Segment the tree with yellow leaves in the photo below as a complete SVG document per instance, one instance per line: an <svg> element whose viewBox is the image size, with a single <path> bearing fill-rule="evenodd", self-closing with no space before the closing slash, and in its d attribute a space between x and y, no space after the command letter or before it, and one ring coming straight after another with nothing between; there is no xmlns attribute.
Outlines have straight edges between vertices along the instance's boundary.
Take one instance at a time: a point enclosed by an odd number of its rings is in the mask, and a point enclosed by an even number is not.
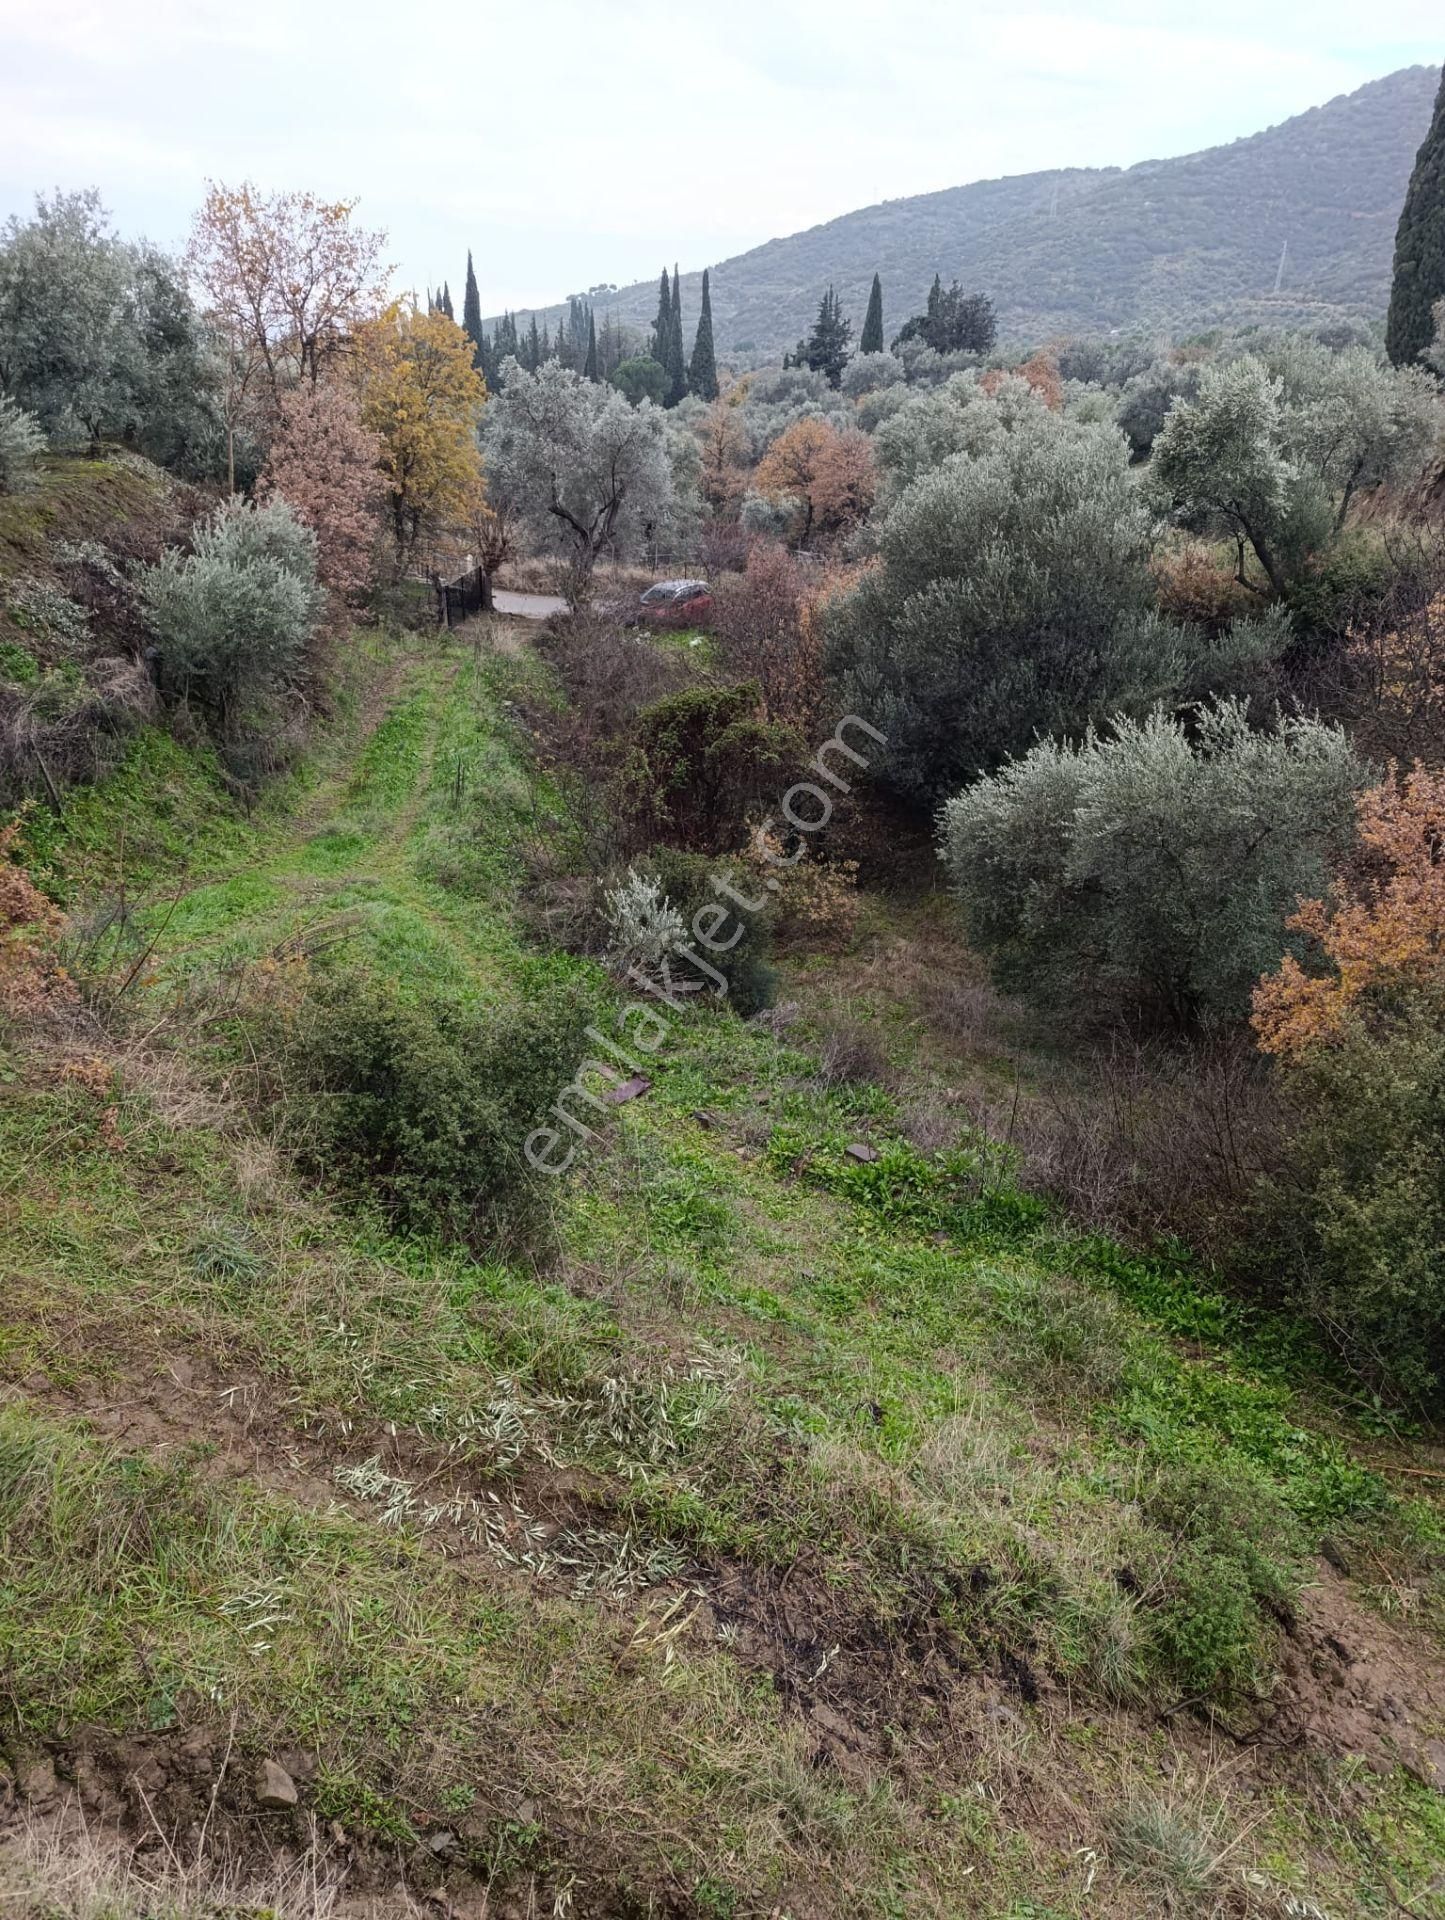
<svg viewBox="0 0 1445 1920"><path fill-rule="evenodd" d="M398 574L440 533L471 524L477 513L483 491L478 429L487 391L473 364L473 346L463 329L440 311L424 312L413 303L397 301L355 332L352 361L364 423L381 441L381 466L387 483Z"/></svg>

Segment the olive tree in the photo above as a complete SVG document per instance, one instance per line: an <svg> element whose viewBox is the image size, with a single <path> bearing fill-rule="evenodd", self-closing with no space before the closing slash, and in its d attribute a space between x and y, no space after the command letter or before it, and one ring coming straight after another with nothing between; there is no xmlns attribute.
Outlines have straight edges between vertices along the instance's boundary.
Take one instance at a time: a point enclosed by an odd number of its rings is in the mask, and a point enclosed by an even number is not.
<svg viewBox="0 0 1445 1920"><path fill-rule="evenodd" d="M125 243L114 234L97 194L93 190L38 199L33 219L12 217L0 233L0 388L35 416L43 430L54 439L130 439L157 456L202 472L215 437L214 409L210 405L214 368L181 275L169 258L149 245Z"/></svg>
<svg viewBox="0 0 1445 1920"><path fill-rule="evenodd" d="M1352 834L1355 792L1367 776L1342 730L1303 718L1283 718L1267 731L1252 730L1243 703L1225 699L1204 704L1183 717L1157 708L1141 720L1122 719L1076 744L1048 739L950 800L942 813L942 850L972 940L989 958L1000 985L1053 1008L1113 1004L1185 1027L1246 1016L1252 988L1290 943L1286 922L1302 895L1318 894Z"/></svg>
<svg viewBox="0 0 1445 1920"><path fill-rule="evenodd" d="M504 502L541 543L562 555L571 597L585 597L598 556L609 544L647 536L667 523L674 509L673 453L662 411L645 400L633 407L617 389L592 383L554 362L547 362L533 374L508 361L502 391L490 402L483 420L482 441L489 495Z"/></svg>
<svg viewBox="0 0 1445 1920"><path fill-rule="evenodd" d="M309 643L323 614L325 601L317 579L317 542L283 499L256 508L235 497L198 530L189 556L172 549L139 575L140 598L157 647L162 682L173 694L196 702L223 736L233 736L285 697L302 689L306 676Z"/></svg>
<svg viewBox="0 0 1445 1920"><path fill-rule="evenodd" d="M1334 352L1318 341L1287 339L1204 368L1196 399L1175 402L1153 444L1151 478L1162 503L1188 525L1227 534L1237 545L1237 578L1255 591L1285 596L1315 555L1339 536L1358 490L1411 477L1424 466L1441 424L1433 380L1423 370L1390 368L1365 347Z"/></svg>
<svg viewBox="0 0 1445 1920"><path fill-rule="evenodd" d="M912 481L888 509L878 530L879 564L826 612L826 665L841 701L889 737L879 775L908 797L928 802L1048 733L1078 732L1093 718L1189 690L1236 686L1250 658L1282 649L1282 623L1230 632L1217 646L1159 616L1148 566L1155 522L1131 474L1127 448L1115 429L1064 421L1037 402L978 400L963 387L938 410L930 403L914 417L930 450L956 432L977 433L978 455L955 451Z"/></svg>

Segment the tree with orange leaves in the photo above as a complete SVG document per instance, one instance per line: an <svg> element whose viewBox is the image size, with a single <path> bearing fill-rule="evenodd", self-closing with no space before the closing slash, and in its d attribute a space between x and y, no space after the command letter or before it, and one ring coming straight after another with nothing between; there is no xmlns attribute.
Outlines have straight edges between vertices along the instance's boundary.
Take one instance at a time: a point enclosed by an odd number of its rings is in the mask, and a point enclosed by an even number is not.
<svg viewBox="0 0 1445 1920"><path fill-rule="evenodd" d="M774 500L797 499L802 517L797 546L805 549L813 532L843 533L858 525L871 508L876 490L876 475L871 444L866 435L851 429L840 432L824 421L805 416L788 427L765 453L755 476L756 491Z"/></svg>
<svg viewBox="0 0 1445 1920"><path fill-rule="evenodd" d="M1338 1038L1351 1015L1415 990L1445 987L1445 775L1417 766L1401 780L1392 766L1387 782L1360 795L1358 802L1359 881L1339 885L1330 901L1303 900L1289 924L1316 942L1330 968L1325 974L1307 974L1292 955L1255 990L1253 1022L1262 1050L1289 1059Z"/></svg>
<svg viewBox="0 0 1445 1920"><path fill-rule="evenodd" d="M711 403L695 425L701 453L701 463L698 485L702 496L717 514L734 509L745 487L748 456L747 440L737 407L724 398Z"/></svg>

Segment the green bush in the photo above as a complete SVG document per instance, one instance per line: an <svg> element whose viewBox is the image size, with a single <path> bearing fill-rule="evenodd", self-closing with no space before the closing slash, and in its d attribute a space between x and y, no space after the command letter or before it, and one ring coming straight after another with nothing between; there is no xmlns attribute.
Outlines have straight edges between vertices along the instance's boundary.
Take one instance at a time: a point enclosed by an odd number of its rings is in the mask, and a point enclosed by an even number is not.
<svg viewBox="0 0 1445 1920"><path fill-rule="evenodd" d="M223 736L258 726L267 712L302 689L307 674L309 645L325 604L317 583L315 535L301 525L286 502L277 499L258 509L233 499L196 533L192 555L169 550L139 577L140 598L158 650L162 682L171 693L197 702Z"/></svg>
<svg viewBox="0 0 1445 1920"><path fill-rule="evenodd" d="M1283 1166L1266 1187L1262 1203L1263 1238L1291 1303L1313 1319L1351 1368L1386 1397L1436 1409L1445 1403L1445 995L1400 1004L1387 1020L1351 1023L1337 1043L1318 1047L1284 1074L1292 1118Z"/></svg>
<svg viewBox="0 0 1445 1920"><path fill-rule="evenodd" d="M628 751L615 783L615 803L636 847L661 837L701 854L737 851L746 839L750 818L760 803L779 798L790 768L803 759L801 743L789 728L765 718L756 682L725 686L701 685L670 694L641 709L633 723Z"/></svg>
<svg viewBox="0 0 1445 1920"><path fill-rule="evenodd" d="M943 849L972 940L989 957L1000 985L1048 1006L1130 1007L1183 1028L1244 1016L1254 984L1287 943L1286 921L1298 898L1323 890L1330 860L1349 843L1361 768L1342 731L1311 721L1290 718L1268 732L1253 731L1240 702L1221 701L1193 710L1188 723L1158 710L1142 723L1120 720L1106 739L1091 733L1079 747L1048 740L948 802L943 814Z"/></svg>
<svg viewBox="0 0 1445 1920"><path fill-rule="evenodd" d="M311 1172L378 1201L402 1228L482 1245L524 1236L534 1223L546 1179L525 1161L522 1144L570 1080L583 1056L585 1013L574 995L553 987L514 1007L479 1006L433 986L407 996L395 983L349 965L321 976L296 1007L264 1016L250 1040L267 1065L281 1136Z"/></svg>

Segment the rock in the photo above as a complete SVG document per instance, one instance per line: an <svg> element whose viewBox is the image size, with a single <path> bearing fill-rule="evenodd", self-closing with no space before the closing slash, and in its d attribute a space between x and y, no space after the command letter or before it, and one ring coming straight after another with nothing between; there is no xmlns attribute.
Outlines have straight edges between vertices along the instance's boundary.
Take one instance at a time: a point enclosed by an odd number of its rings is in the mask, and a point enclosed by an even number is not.
<svg viewBox="0 0 1445 1920"><path fill-rule="evenodd" d="M609 1104L622 1104L630 1101L649 1091L652 1083L646 1075L637 1075L612 1087L607 1093L605 1097Z"/></svg>
<svg viewBox="0 0 1445 1920"><path fill-rule="evenodd" d="M456 1851L459 1844L457 1835L449 1830L443 1828L431 1836L426 1843L427 1849L434 1857L446 1858Z"/></svg>
<svg viewBox="0 0 1445 1920"><path fill-rule="evenodd" d="M299 1797L297 1788L290 1774L276 1760L264 1759L259 1763L255 1777L255 1796L260 1807L272 1809L288 1809L296 1807Z"/></svg>
<svg viewBox="0 0 1445 1920"><path fill-rule="evenodd" d="M876 1163L881 1157L879 1151L867 1142L855 1142L847 1146L845 1150L846 1157L863 1164Z"/></svg>

